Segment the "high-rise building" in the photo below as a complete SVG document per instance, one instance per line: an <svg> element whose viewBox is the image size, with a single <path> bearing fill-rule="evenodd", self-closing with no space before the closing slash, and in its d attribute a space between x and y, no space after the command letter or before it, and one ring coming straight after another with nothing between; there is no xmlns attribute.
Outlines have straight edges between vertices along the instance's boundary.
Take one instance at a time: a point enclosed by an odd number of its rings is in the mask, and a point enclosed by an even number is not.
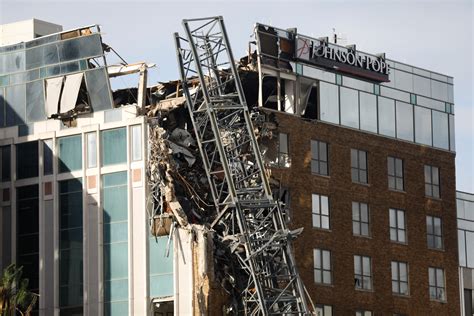
<svg viewBox="0 0 474 316"><path fill-rule="evenodd" d="M41 315L186 315L198 313L213 315L235 310L237 282L231 263L223 265L222 257L232 261L231 253L214 239L211 228L213 202L206 188L206 180L179 80L147 87L147 70L152 64L108 65L106 56L111 49L103 42L99 26L89 26L39 37L26 38L0 47L0 198L0 269L13 262L23 266L32 290L41 295L36 310ZM255 50L239 61L239 71L247 103L250 108L264 163L268 166L275 197L285 203L285 219L291 228L305 228L293 244L297 267L317 315L457 315L460 311L458 244L459 199L456 213L453 77L359 51L355 46L338 46L323 38L311 38L298 33L296 29L286 30L259 24L255 28ZM112 91L111 80L132 73L141 75L137 87ZM200 88L198 81L188 83L194 94ZM241 251L237 243L232 251Z"/></svg>

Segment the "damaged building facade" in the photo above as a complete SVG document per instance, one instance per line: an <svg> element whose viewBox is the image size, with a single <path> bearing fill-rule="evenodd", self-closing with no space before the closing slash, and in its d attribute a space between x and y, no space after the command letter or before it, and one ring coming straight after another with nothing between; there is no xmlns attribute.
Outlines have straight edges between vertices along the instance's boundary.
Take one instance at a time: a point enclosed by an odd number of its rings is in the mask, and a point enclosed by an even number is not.
<svg viewBox="0 0 474 316"><path fill-rule="evenodd" d="M216 192L208 182L225 183L225 164L212 167L202 158L204 145L193 129L202 122L193 118L186 106L204 97L203 82L217 81L218 95L236 99L235 74L218 67L208 67L209 73L188 72L180 80L148 86L147 70L155 65L146 63L108 65L106 56L114 50L103 42L99 26L93 25L0 47L0 102L1 210L0 269L13 262L23 266L31 288L40 295L37 311L40 315L189 315L242 314L241 296L244 288L251 302L258 293L257 284L245 287L245 274L231 261L246 251L242 235L226 235L234 221L224 222L225 212L216 212ZM456 215L453 78L357 50L355 46L342 47L325 38L312 38L299 34L296 29L284 30L257 23L248 53L236 64L249 117L254 137L258 142L269 185L283 215L285 239L292 240L296 279L287 286L303 281L305 295L296 297L298 303L319 315L458 315L460 302ZM112 91L111 82L115 77L138 75L137 87ZM234 139L230 130L221 134L223 146L228 149ZM271 253L267 246L281 235L276 230L270 240L254 256ZM185 70L186 56L178 45L178 59ZM245 141L242 161L252 161ZM236 207L223 197L224 209ZM256 172L240 180L250 182Z"/></svg>

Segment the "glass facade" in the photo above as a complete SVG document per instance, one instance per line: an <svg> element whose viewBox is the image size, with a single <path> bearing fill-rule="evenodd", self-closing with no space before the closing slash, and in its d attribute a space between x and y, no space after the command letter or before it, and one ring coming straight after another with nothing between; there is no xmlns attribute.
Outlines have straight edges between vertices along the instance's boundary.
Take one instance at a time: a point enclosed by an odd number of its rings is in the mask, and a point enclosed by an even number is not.
<svg viewBox="0 0 474 316"><path fill-rule="evenodd" d="M77 306L82 311L83 297L83 268L84 264L83 251L83 225L82 178L58 181L59 195L59 226L60 230L59 251L59 286L59 301L61 310L68 311L72 306L77 313Z"/></svg>
<svg viewBox="0 0 474 316"><path fill-rule="evenodd" d="M460 266L468 268L474 269L474 195L461 192L457 192L457 210L458 232L459 261Z"/></svg>
<svg viewBox="0 0 474 316"><path fill-rule="evenodd" d="M94 33L88 27L87 32L73 38L62 38L61 33L42 37L38 39L13 45L0 47L0 127L5 127L17 125L23 125L47 119L45 104L46 99L45 92L46 82L50 78L73 73L84 73L86 78L88 91L92 107L95 111L111 108L112 104L110 89L105 67L90 67L91 63L88 61L92 58L103 58L102 42L100 34Z"/></svg>
<svg viewBox="0 0 474 316"><path fill-rule="evenodd" d="M104 315L128 315L128 246L128 207L127 184L127 172L118 172L102 175L103 187L102 191L103 199L103 240L104 244L103 248L104 266Z"/></svg>
<svg viewBox="0 0 474 316"><path fill-rule="evenodd" d="M309 65L303 65L300 75L306 80L315 80L319 88L319 119L326 122L337 124L407 141L435 147L446 150L454 151L454 119L451 118L453 105L453 87L451 78L398 63L392 63L392 70L389 76L390 82L378 84L322 70Z"/></svg>

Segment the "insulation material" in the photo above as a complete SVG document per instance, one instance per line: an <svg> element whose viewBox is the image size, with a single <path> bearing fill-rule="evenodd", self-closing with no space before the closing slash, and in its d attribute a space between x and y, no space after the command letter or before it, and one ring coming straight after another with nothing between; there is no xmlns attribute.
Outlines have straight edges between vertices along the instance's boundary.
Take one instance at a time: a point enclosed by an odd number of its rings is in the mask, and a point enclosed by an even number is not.
<svg viewBox="0 0 474 316"><path fill-rule="evenodd" d="M284 98L284 110L286 113L295 114L295 81L289 80L284 80L285 97Z"/></svg>
<svg viewBox="0 0 474 316"><path fill-rule="evenodd" d="M84 73L79 73L75 74L66 76L66 79L64 85L63 92L61 96L60 113L65 113L70 111L75 108L79 92L83 77Z"/></svg>
<svg viewBox="0 0 474 316"><path fill-rule="evenodd" d="M45 105L47 117L51 117L53 115L58 113L58 108L61 91L64 79L64 77L57 77L55 78L51 78L46 80L46 100Z"/></svg>
<svg viewBox="0 0 474 316"><path fill-rule="evenodd" d="M313 85L314 81L301 77L300 78L300 93L298 107L297 113L302 116L305 114L309 99Z"/></svg>

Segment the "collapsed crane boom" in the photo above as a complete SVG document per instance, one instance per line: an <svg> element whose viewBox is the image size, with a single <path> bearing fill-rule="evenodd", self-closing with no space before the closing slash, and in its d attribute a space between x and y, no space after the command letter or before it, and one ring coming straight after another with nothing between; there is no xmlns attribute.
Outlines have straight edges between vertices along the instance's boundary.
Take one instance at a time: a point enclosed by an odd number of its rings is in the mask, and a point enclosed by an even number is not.
<svg viewBox="0 0 474 316"><path fill-rule="evenodd" d="M238 294L237 314L250 315L303 315L310 314L305 300L303 284L298 274L290 243L295 234L287 228L279 202L273 199L239 76L229 43L222 16L209 18L182 20L186 37L181 37L175 32L176 48L183 89L200 152L216 209L216 216L211 226L216 233L221 243L225 244L235 260L236 272L244 281L236 281L235 287ZM191 76L198 76L200 86L192 91L187 82Z"/></svg>

